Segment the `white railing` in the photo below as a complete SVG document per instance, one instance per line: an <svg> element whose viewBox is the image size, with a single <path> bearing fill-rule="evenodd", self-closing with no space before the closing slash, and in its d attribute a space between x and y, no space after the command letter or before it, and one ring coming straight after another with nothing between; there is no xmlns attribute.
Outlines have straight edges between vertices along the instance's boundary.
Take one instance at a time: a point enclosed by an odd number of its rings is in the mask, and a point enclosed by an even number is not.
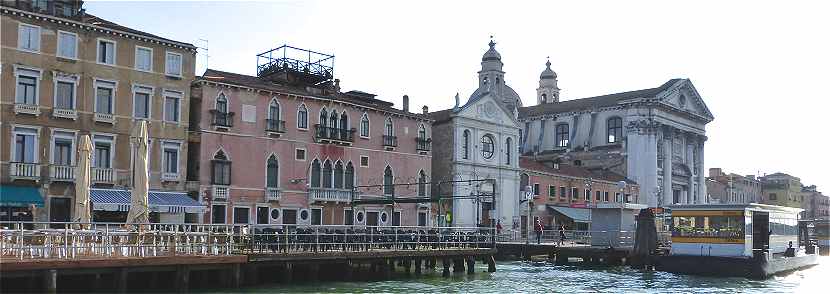
<svg viewBox="0 0 830 294"><path fill-rule="evenodd" d="M50 178L54 181L74 181L75 175L75 167L66 165L50 165Z"/></svg>
<svg viewBox="0 0 830 294"><path fill-rule="evenodd" d="M96 122L100 122L113 124L115 123L115 119L113 114L105 113L100 113L96 112L94 115L94 119Z"/></svg>
<svg viewBox="0 0 830 294"><path fill-rule="evenodd" d="M266 191L266 200L269 201L279 201L281 196L280 194L280 190L277 188L267 188Z"/></svg>
<svg viewBox="0 0 830 294"><path fill-rule="evenodd" d="M77 111L74 109L66 109L54 108L53 111L53 117L61 118L76 119L77 119Z"/></svg>
<svg viewBox="0 0 830 294"><path fill-rule="evenodd" d="M178 181L179 177L179 173L162 172L161 179L163 181Z"/></svg>
<svg viewBox="0 0 830 294"><path fill-rule="evenodd" d="M39 115L40 113L38 105L16 103L14 106L14 111L17 115L21 113L26 114Z"/></svg>
<svg viewBox="0 0 830 294"><path fill-rule="evenodd" d="M12 178L17 179L32 179L36 180L40 178L40 166L36 163L30 163L12 162L10 165L10 173Z"/></svg>
<svg viewBox="0 0 830 294"><path fill-rule="evenodd" d="M222 186L214 185L212 191L212 196L214 200L227 200L229 196L229 187L227 186Z"/></svg>
<svg viewBox="0 0 830 294"><path fill-rule="evenodd" d="M309 195L311 201L324 201L347 202L351 202L351 191L349 190L329 188L309 188Z"/></svg>
<svg viewBox="0 0 830 294"><path fill-rule="evenodd" d="M92 168L92 182L99 183L114 183L114 169L110 168Z"/></svg>

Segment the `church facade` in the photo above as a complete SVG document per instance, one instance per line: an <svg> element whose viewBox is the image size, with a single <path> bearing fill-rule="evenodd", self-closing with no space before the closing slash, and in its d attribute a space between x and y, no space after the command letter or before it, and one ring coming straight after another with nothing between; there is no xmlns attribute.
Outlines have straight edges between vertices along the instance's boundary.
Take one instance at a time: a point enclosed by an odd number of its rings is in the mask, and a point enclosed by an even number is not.
<svg viewBox="0 0 830 294"><path fill-rule="evenodd" d="M640 186L640 192L625 201L657 207L673 204L708 203L703 169L705 140L705 125L715 119L689 79L672 79L655 88L564 101L560 100L556 74L551 70L549 62L541 75L537 95L537 105L519 108L519 119L522 129L521 153L537 160L576 165L595 170L605 170L617 173L637 182Z"/></svg>

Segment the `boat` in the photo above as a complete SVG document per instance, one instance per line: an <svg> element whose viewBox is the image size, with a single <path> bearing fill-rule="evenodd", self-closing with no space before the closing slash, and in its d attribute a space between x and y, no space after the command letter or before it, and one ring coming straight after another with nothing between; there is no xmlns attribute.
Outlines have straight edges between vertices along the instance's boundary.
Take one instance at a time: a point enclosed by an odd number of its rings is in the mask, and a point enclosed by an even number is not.
<svg viewBox="0 0 830 294"><path fill-rule="evenodd" d="M781 274L816 265L818 261L816 251L805 232L800 232L799 214L803 209L751 203L753 204L742 204L675 205L667 208L671 210L671 246L668 253L658 257L655 266L656 270L683 274L764 279L774 275Z"/></svg>

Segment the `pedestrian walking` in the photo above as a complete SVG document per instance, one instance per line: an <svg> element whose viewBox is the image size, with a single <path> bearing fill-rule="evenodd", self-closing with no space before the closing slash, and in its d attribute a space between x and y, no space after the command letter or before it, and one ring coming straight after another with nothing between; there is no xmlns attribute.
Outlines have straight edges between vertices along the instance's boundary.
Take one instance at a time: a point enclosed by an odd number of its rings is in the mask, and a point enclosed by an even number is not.
<svg viewBox="0 0 830 294"><path fill-rule="evenodd" d="M565 230L564 225L560 225L559 230L559 235L560 239L559 240L558 245L564 245L564 242L566 238L565 235Z"/></svg>
<svg viewBox="0 0 830 294"><path fill-rule="evenodd" d="M540 219L538 217L536 220L535 229L537 240L537 244L540 244L543 232L543 227Z"/></svg>

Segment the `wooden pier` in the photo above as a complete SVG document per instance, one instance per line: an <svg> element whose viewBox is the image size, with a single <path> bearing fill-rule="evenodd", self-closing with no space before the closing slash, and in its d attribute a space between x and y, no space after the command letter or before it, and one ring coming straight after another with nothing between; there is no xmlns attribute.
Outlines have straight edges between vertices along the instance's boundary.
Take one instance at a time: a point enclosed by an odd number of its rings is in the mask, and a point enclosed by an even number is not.
<svg viewBox="0 0 830 294"><path fill-rule="evenodd" d="M529 260L535 256L547 256L548 259L554 261L558 264L566 264L570 263L572 259L577 259L582 262L593 264L621 265L625 263L633 248L629 247L607 247L583 245L579 245L561 246L554 243L548 243L538 244L532 243L528 244L521 242L501 242L496 245L497 251L496 258L503 259L517 258L524 260Z"/></svg>

